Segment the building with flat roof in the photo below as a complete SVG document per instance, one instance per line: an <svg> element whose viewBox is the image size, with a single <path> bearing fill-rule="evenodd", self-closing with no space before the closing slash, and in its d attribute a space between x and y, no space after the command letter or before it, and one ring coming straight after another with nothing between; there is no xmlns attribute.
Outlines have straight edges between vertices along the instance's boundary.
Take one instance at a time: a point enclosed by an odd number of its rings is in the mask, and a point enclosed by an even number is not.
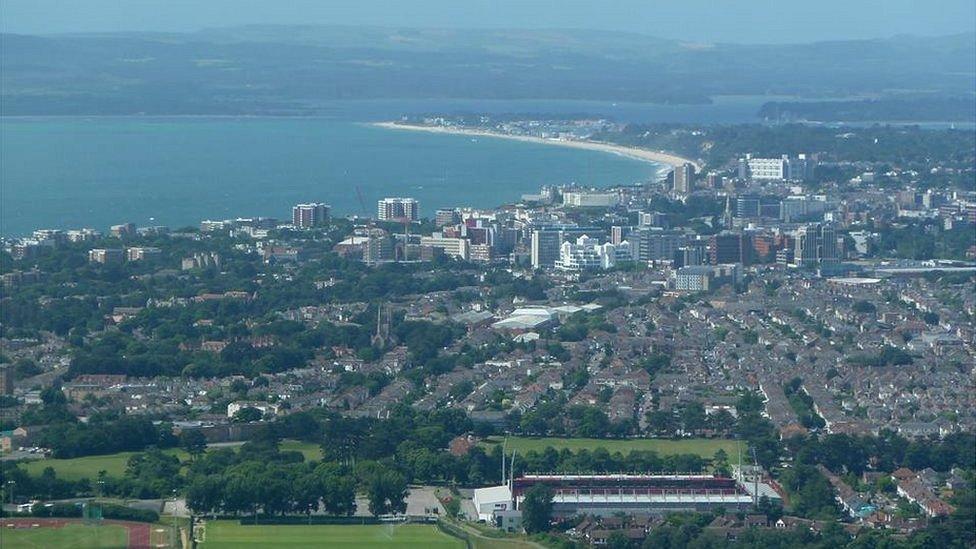
<svg viewBox="0 0 976 549"><path fill-rule="evenodd" d="M296 228L303 229L307 229L327 224L331 207L322 203L306 203L293 206L292 211L292 225Z"/></svg>
<svg viewBox="0 0 976 549"><path fill-rule="evenodd" d="M618 205L621 197L616 193L607 193L580 191L571 191L563 193L563 204L572 207L612 207Z"/></svg>
<svg viewBox="0 0 976 549"><path fill-rule="evenodd" d="M378 219L382 221L403 221L401 220L416 221L419 219L419 202L413 198L393 197L387 197L378 201Z"/></svg>
<svg viewBox="0 0 976 549"><path fill-rule="evenodd" d="M675 193L685 195L690 194L693 190L694 166L690 163L684 163L684 164L675 168L673 173L674 183L674 189Z"/></svg>
<svg viewBox="0 0 976 549"><path fill-rule="evenodd" d="M546 268L554 266L559 259L560 255L560 248L562 241L562 232L555 230L540 230L532 231L531 240L531 264L533 268Z"/></svg>
<svg viewBox="0 0 976 549"><path fill-rule="evenodd" d="M122 249L104 249L98 248L89 251L89 261L91 262L105 264L122 264L124 257L124 253Z"/></svg>
<svg viewBox="0 0 976 549"><path fill-rule="evenodd" d="M701 512L721 508L728 510L746 510L752 507L762 495L775 501L780 499L776 491L758 479L752 481L702 474L684 474L636 475L626 474L566 475L541 475L529 474L512 480L512 498L515 508L519 509L527 491L538 484L547 485L553 492L553 513L557 518L584 514L607 517L619 513L634 515L661 515L672 512L693 511Z"/></svg>

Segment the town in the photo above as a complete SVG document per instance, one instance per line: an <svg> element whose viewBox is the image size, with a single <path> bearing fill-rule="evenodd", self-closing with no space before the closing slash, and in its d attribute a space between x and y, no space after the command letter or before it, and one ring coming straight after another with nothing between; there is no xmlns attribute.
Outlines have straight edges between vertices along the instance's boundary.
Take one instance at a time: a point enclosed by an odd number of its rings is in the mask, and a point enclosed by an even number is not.
<svg viewBox="0 0 976 549"><path fill-rule="evenodd" d="M163 501L189 510L188 535L205 531L207 515L347 515L438 520L458 537L537 534L553 543L657 547L688 532L729 542L801 532L829 546L837 539L917 541L924 535L951 536L972 526L976 420L976 189L973 132L869 127L618 125L601 119L525 119L437 116L406 118L397 123L449 131L671 151L660 179L596 189L565 182L490 209L460 206L429 211L411 197L358 198L362 212L336 215L325 196L311 197L280 216L208 220L183 229L123 223L109 228L44 229L4 241L0 380L5 511L32 512L33 502L99 496ZM281 493L244 497L248 478L313 478L326 497ZM56 463L124 452L127 462L74 476ZM173 448L189 452L183 471Z"/></svg>

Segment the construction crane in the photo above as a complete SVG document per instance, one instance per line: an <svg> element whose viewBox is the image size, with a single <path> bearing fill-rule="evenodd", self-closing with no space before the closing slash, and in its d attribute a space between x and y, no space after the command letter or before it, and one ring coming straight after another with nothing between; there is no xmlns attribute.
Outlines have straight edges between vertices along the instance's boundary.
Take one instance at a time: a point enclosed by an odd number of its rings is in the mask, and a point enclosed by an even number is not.
<svg viewBox="0 0 976 549"><path fill-rule="evenodd" d="M355 188L358 201L361 207L362 212L364 218L369 218L368 211L361 187L358 185L356 185Z"/></svg>

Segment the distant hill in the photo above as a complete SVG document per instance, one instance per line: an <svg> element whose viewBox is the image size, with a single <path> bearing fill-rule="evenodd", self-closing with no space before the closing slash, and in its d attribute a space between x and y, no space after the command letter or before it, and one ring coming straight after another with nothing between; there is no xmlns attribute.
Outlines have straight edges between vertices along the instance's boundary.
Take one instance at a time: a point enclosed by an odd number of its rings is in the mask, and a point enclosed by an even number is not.
<svg viewBox="0 0 976 549"><path fill-rule="evenodd" d="M975 92L976 33L934 38L901 36L882 40L841 41L791 45L744 45L687 43L636 34L575 30L461 30L364 27L255 25L184 33L124 33L33 36L7 34L1 35L2 114L314 114L323 102L336 99L394 98L579 99L699 104L718 94L768 94L819 97L919 93L965 96Z"/></svg>

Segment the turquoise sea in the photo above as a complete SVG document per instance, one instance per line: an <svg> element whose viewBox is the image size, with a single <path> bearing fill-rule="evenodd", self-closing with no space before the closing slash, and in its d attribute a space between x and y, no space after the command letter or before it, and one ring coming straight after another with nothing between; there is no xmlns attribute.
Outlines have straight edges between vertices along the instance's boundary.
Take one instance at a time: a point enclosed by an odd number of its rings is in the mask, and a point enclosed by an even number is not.
<svg viewBox="0 0 976 549"><path fill-rule="evenodd" d="M141 226L158 224L176 227L196 224L203 219L222 219L243 216L271 216L288 220L292 203L318 201L331 204L338 215L363 214L355 189L361 188L367 213L374 216L376 200L385 196L411 196L421 201L422 214L431 216L436 208L451 206L490 207L517 200L522 193L535 192L541 185L575 183L596 186L637 183L654 179L660 166L604 153L495 139L389 130L347 120L326 118L5 118L0 121L0 231L5 236L21 235L39 228L105 227L128 221Z"/></svg>

